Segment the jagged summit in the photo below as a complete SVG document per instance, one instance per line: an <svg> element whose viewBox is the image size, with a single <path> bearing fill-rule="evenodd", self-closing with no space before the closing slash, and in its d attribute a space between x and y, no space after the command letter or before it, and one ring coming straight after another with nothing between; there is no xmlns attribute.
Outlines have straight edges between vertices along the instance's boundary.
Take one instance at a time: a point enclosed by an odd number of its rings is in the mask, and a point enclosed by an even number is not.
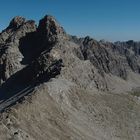
<svg viewBox="0 0 140 140"><path fill-rule="evenodd" d="M1 83L6 80L12 75L16 73L16 72L20 70L27 65L39 57L44 51L48 52L50 48L49 44L55 44L58 40L63 38L66 35L63 28L60 26L52 16L45 16L40 22L38 27L36 26L34 21L32 20L26 20L25 18L17 16L18 17L13 18L11 22L7 29L3 31L0 37L1 51L1 71Z"/></svg>
<svg viewBox="0 0 140 140"><path fill-rule="evenodd" d="M63 28L64 27L61 27L57 21L53 16L47 15L45 16L44 17L44 18L39 21L39 25L38 29L43 31L47 33L48 32L52 32L52 34L63 34L65 32Z"/></svg>
<svg viewBox="0 0 140 140"><path fill-rule="evenodd" d="M9 28L17 28L25 23L26 19L20 16L17 16L13 18L10 23L8 27Z"/></svg>
<svg viewBox="0 0 140 140"><path fill-rule="evenodd" d="M40 20L38 28L38 31L42 37L46 37L45 38L48 42L49 43L53 43L60 39L66 38L66 34L63 28L64 27L61 27L54 17L49 15L47 15L42 19Z"/></svg>

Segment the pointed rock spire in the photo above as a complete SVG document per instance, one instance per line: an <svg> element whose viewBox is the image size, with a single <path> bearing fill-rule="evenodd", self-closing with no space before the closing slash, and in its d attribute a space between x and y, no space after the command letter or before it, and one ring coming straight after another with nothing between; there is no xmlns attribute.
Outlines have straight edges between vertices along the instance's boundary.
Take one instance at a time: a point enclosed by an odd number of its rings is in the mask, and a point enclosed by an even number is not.
<svg viewBox="0 0 140 140"><path fill-rule="evenodd" d="M22 25L26 22L26 19L22 17L18 16L17 16L13 18L10 23L8 27L9 28L17 28Z"/></svg>
<svg viewBox="0 0 140 140"><path fill-rule="evenodd" d="M44 37L47 41L48 43L52 44L56 42L57 40L66 38L66 33L63 28L64 27L61 27L53 16L46 15L43 19L40 20L38 30L39 34Z"/></svg>

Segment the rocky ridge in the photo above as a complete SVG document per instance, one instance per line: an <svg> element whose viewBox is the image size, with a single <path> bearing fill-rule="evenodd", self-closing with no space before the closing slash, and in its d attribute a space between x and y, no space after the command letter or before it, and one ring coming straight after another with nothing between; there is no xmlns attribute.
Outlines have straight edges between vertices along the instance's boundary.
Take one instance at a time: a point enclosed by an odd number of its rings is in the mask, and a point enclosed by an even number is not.
<svg viewBox="0 0 140 140"><path fill-rule="evenodd" d="M4 111L3 115L1 117L1 124L0 129L1 130L0 136L5 140L10 139L35 140L40 139L44 140L49 139L63 139L80 140L89 139L106 140L110 139L123 140L137 140L140 138L139 131L139 120L140 112L138 108L140 104L138 96L133 96L130 92L135 91L139 92L140 78L140 43L132 41L122 42L117 42L113 43L104 41L98 41L89 37L81 38L69 35L65 31L58 23L54 17L46 15L43 19L40 20L38 27L33 20L27 20L22 17L17 17L13 18L8 27L0 33L0 112ZM9 106L12 110L5 112ZM21 102L22 104L13 105L18 102ZM136 119L133 119L132 115L134 115ZM27 124L31 124L29 128ZM30 117L31 122L28 121ZM41 120L39 122L35 120Z"/></svg>
<svg viewBox="0 0 140 140"><path fill-rule="evenodd" d="M89 37L81 38L74 37L68 36L64 30L57 22L52 16L45 16L40 22L38 28L33 20L26 21L26 19L21 17L16 17L12 20L7 28L1 33L0 38L1 57L0 59L1 65L0 69L1 73L1 84L7 80L11 76L22 69L27 66L32 69L32 73L40 73L47 70L47 68L36 68L36 72L33 72L35 65L40 64L46 67L46 62L51 58L52 60L53 55L59 55L59 62L62 61L67 61L67 57L63 60L63 54L58 54L58 51L53 51L57 48L60 49L60 46L66 51L63 44L69 45L69 49L71 49L72 53L83 62L89 60L92 66L90 67L96 67L91 71L96 71L96 74L91 74L93 78L94 83L96 84L95 88L101 89L105 90L108 89L105 75L110 74L121 78L127 81L129 73L133 72L138 74L140 71L140 67L139 63L140 59L139 57L140 53L140 43L132 41L124 42L118 42L114 43L102 41L97 41ZM60 53L65 53L62 49ZM95 78L99 76L101 78Z"/></svg>

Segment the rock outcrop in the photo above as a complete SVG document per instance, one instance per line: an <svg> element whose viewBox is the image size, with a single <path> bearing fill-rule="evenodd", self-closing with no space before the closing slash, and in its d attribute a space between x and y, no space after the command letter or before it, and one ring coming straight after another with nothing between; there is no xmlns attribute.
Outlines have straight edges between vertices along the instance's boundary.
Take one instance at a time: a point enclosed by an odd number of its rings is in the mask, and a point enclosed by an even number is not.
<svg viewBox="0 0 140 140"><path fill-rule="evenodd" d="M10 24L7 29L4 30L0 35L0 71L0 79L1 83L2 83L7 80L10 76L14 74L18 71L22 69L25 66L23 65L22 64L22 60L24 57L21 51L20 50L20 40L26 36L28 34L36 31L36 26L34 21L26 21L24 18L20 17L15 17L10 23Z"/></svg>
<svg viewBox="0 0 140 140"><path fill-rule="evenodd" d="M46 16L40 21L38 29L33 20L26 21L26 19L21 17L15 17L10 23L10 24L7 29L6 29L1 33L0 38L0 57L1 55L0 62L0 66L1 64L0 70L1 72L0 77L1 83L5 82L8 78L28 65L32 63L37 63L32 61L34 61L41 62L43 66L43 60L46 66L45 62L50 58L48 53L53 45L57 42L59 35L63 36L64 32L64 30L57 23L53 17L49 16Z"/></svg>

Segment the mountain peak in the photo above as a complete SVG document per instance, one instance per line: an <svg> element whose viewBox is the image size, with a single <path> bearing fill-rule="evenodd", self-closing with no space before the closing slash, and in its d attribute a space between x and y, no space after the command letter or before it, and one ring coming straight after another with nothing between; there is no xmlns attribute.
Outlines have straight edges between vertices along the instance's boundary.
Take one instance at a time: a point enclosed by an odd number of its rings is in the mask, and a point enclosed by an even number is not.
<svg viewBox="0 0 140 140"><path fill-rule="evenodd" d="M60 39L64 39L66 36L66 34L64 30L53 16L47 15L45 16L44 17L44 18L40 20L38 28L38 32L39 32L41 36L43 36L47 39L48 43L53 43Z"/></svg>
<svg viewBox="0 0 140 140"><path fill-rule="evenodd" d="M17 28L22 25L26 22L26 19L25 18L20 16L17 16L13 18L10 23L8 27L9 28Z"/></svg>

